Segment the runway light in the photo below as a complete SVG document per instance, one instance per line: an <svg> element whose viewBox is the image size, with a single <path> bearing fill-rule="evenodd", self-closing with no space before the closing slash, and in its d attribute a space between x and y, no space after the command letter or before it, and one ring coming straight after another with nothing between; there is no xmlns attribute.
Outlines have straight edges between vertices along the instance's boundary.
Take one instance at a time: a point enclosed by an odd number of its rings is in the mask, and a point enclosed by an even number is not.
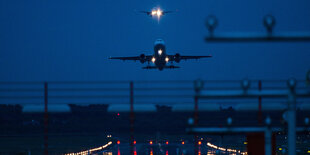
<svg viewBox="0 0 310 155"><path fill-rule="evenodd" d="M120 113L117 113L117 116L120 116Z"/></svg>
<svg viewBox="0 0 310 155"><path fill-rule="evenodd" d="M186 143L183 141L180 143L183 145Z"/></svg>
<svg viewBox="0 0 310 155"><path fill-rule="evenodd" d="M133 141L134 146L136 143L136 141Z"/></svg>
<svg viewBox="0 0 310 155"><path fill-rule="evenodd" d="M282 149L283 148L279 148L280 152Z"/></svg>
<svg viewBox="0 0 310 155"><path fill-rule="evenodd" d="M170 142L166 141L166 145L170 144L168 143Z"/></svg>
<svg viewBox="0 0 310 155"><path fill-rule="evenodd" d="M117 144L120 144L120 141L118 139Z"/></svg>
<svg viewBox="0 0 310 155"><path fill-rule="evenodd" d="M148 143L151 145L154 143L151 141Z"/></svg>
<svg viewBox="0 0 310 155"><path fill-rule="evenodd" d="M169 62L169 58L167 56L165 59L166 62Z"/></svg>
<svg viewBox="0 0 310 155"><path fill-rule="evenodd" d="M161 55L162 54L162 50L160 50L162 49L158 50L158 54Z"/></svg>
<svg viewBox="0 0 310 155"><path fill-rule="evenodd" d="M201 145L203 143L200 141L198 141L198 145Z"/></svg>
<svg viewBox="0 0 310 155"><path fill-rule="evenodd" d="M107 147L112 144L112 142L108 142L108 143L102 146L95 148L94 148L87 150L79 152L73 153L69 153L64 155L84 155L94 152L105 149Z"/></svg>
<svg viewBox="0 0 310 155"><path fill-rule="evenodd" d="M156 60L154 56L151 61L154 63Z"/></svg>
<svg viewBox="0 0 310 155"><path fill-rule="evenodd" d="M245 145L248 144L246 141L244 143Z"/></svg>

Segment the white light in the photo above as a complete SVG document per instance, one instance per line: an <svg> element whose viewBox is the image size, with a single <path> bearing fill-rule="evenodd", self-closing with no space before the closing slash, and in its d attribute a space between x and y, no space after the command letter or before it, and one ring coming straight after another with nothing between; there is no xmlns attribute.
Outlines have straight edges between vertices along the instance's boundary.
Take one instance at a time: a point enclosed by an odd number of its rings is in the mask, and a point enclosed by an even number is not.
<svg viewBox="0 0 310 155"><path fill-rule="evenodd" d="M156 60L154 56L151 61L154 63Z"/></svg>
<svg viewBox="0 0 310 155"><path fill-rule="evenodd" d="M105 149L107 147L112 144L112 142L108 142L108 143L100 147L95 148L83 151L75 153L69 153L64 155L85 155L93 152L96 151Z"/></svg>
<svg viewBox="0 0 310 155"><path fill-rule="evenodd" d="M166 62L169 62L169 58L167 56L165 59Z"/></svg>
<svg viewBox="0 0 310 155"><path fill-rule="evenodd" d="M242 152L239 150L238 150L227 148L220 147L215 145L208 142L207 145L208 146L215 149L225 152L228 152L237 153L237 152L243 155L246 155L248 153L246 152Z"/></svg>
<svg viewBox="0 0 310 155"><path fill-rule="evenodd" d="M158 52L159 56L160 55L162 54L162 50L160 49Z"/></svg>
<svg viewBox="0 0 310 155"><path fill-rule="evenodd" d="M157 11L156 10L152 10L151 15L152 13L152 17L153 16L157 14Z"/></svg>
<svg viewBox="0 0 310 155"><path fill-rule="evenodd" d="M159 8L156 13L159 18L162 14L162 12Z"/></svg>

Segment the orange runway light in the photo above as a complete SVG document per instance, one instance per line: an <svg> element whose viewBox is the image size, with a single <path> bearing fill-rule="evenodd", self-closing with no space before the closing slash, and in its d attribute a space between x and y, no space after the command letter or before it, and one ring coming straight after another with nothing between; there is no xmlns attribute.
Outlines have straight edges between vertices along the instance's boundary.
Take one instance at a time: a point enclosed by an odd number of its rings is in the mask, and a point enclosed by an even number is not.
<svg viewBox="0 0 310 155"><path fill-rule="evenodd" d="M154 143L151 141L148 143L151 145Z"/></svg>
<svg viewBox="0 0 310 155"><path fill-rule="evenodd" d="M166 145L170 144L168 143L170 142L166 141Z"/></svg>
<svg viewBox="0 0 310 155"><path fill-rule="evenodd" d="M183 141L180 143L183 145L186 143Z"/></svg>
<svg viewBox="0 0 310 155"><path fill-rule="evenodd" d="M120 144L120 141L118 139L117 144Z"/></svg>
<svg viewBox="0 0 310 155"><path fill-rule="evenodd" d="M198 145L201 145L203 143L200 141L198 141Z"/></svg>
<svg viewBox="0 0 310 155"><path fill-rule="evenodd" d="M136 141L133 141L133 144L136 144Z"/></svg>

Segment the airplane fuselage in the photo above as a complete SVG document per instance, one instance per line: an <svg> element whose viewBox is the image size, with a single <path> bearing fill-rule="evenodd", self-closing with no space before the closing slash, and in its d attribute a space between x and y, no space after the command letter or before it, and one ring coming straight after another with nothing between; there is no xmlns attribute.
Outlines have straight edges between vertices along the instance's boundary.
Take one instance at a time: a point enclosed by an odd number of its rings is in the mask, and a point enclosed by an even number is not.
<svg viewBox="0 0 310 155"><path fill-rule="evenodd" d="M152 60L152 61L159 70L163 70L166 64L169 60L166 53L166 49L165 44L162 39L159 39L155 41L154 48L154 54L153 58L156 58Z"/></svg>

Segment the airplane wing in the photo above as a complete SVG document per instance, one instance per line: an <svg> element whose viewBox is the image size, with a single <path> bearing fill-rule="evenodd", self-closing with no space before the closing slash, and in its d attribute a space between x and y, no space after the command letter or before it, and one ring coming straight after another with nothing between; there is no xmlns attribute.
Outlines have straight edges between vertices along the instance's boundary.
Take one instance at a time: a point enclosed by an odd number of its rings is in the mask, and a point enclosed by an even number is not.
<svg viewBox="0 0 310 155"><path fill-rule="evenodd" d="M205 58L209 58L213 56L185 56L178 54L174 55L170 55L168 56L171 61L176 61L177 62L181 60L196 59L197 60L198 59Z"/></svg>
<svg viewBox="0 0 310 155"><path fill-rule="evenodd" d="M152 15L152 11L139 11L140 13L144 13L148 15ZM162 14L171 13L175 12L173 11L162 11Z"/></svg>
<svg viewBox="0 0 310 155"><path fill-rule="evenodd" d="M163 11L163 14L169 13L173 13L175 11Z"/></svg>
<svg viewBox="0 0 310 155"><path fill-rule="evenodd" d="M132 57L111 57L108 59L112 59L125 60L123 61L128 60L134 60L132 61L142 60L143 59L145 61L151 61L152 56L142 56L144 57L138 56L134 56Z"/></svg>
<svg viewBox="0 0 310 155"><path fill-rule="evenodd" d="M195 59L205 58L209 58L213 56L182 56L181 54L180 59L182 60Z"/></svg>
<svg viewBox="0 0 310 155"><path fill-rule="evenodd" d="M149 11L139 11L140 13L144 13L148 15L151 15L151 12Z"/></svg>

